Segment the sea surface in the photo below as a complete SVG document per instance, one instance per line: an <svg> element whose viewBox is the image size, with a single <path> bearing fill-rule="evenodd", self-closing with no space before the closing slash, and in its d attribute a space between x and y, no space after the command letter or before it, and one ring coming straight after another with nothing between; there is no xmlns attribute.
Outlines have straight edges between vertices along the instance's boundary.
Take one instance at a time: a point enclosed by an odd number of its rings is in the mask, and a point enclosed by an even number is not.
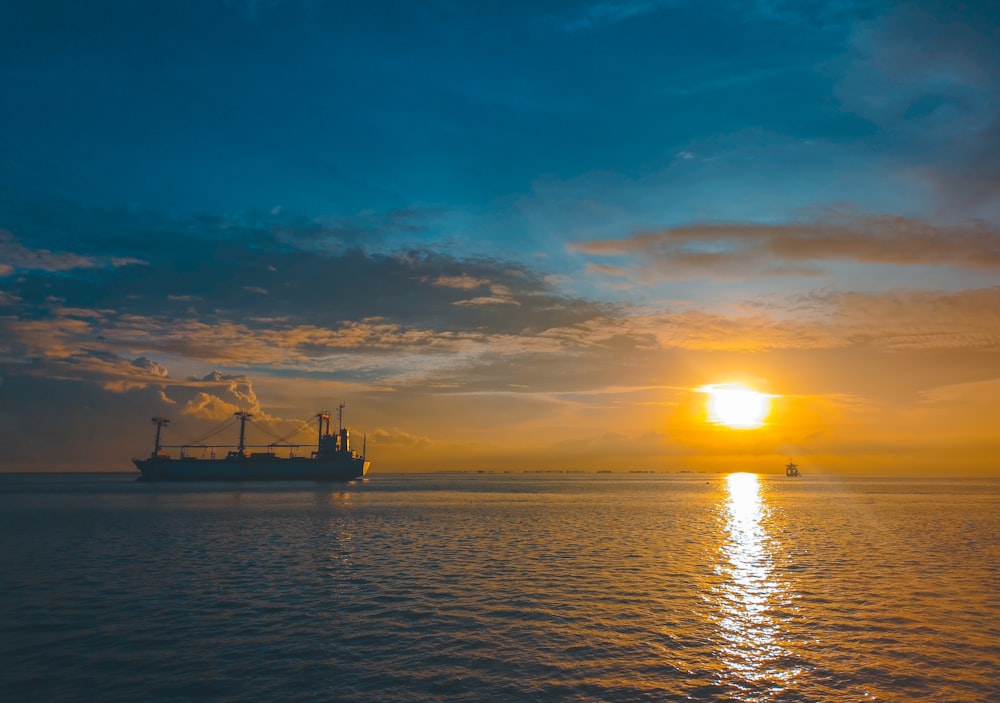
<svg viewBox="0 0 1000 703"><path fill-rule="evenodd" d="M181 702L186 701L866 701L1000 702L1000 479L940 480L734 474L473 474L377 475L352 483L143 484L126 475L0 475L0 698L11 701Z"/></svg>

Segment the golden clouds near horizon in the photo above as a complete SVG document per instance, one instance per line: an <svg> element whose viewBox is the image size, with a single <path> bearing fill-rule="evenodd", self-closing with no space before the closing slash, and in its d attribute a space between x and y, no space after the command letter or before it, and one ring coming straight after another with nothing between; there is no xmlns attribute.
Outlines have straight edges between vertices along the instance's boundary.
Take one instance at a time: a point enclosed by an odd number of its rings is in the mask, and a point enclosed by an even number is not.
<svg viewBox="0 0 1000 703"><path fill-rule="evenodd" d="M770 411L770 395L757 392L738 383L710 384L699 389L708 395L708 418L713 423L735 429L752 429L762 426Z"/></svg>

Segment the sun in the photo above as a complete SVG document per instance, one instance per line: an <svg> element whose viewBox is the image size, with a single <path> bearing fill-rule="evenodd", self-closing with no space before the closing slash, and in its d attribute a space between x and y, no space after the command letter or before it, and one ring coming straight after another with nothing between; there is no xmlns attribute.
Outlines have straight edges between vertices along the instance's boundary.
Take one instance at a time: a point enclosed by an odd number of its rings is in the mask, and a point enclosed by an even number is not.
<svg viewBox="0 0 1000 703"><path fill-rule="evenodd" d="M770 396L750 389L738 383L708 385L699 390L708 394L708 405L709 417L712 422L736 429L752 429L762 425L770 410Z"/></svg>

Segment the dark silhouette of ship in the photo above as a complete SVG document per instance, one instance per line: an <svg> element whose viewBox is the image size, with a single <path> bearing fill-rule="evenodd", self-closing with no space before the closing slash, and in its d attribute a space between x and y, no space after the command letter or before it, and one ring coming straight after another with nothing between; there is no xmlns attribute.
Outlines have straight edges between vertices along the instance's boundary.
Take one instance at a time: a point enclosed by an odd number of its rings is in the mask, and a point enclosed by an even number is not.
<svg viewBox="0 0 1000 703"><path fill-rule="evenodd" d="M299 445L265 445L262 452L247 452L245 437L246 422L253 417L252 413L243 410L233 414L240 419L239 444L222 448L230 449L223 458L216 458L213 450L209 459L187 455L185 450L197 445L160 445L162 427L170 422L167 418L155 417L151 419L156 426L154 450L148 458L133 460L142 481L283 481L296 480L345 481L363 477L368 471L371 463L365 459L365 441L360 455L351 448L348 429L343 426L343 406L338 406L338 434L330 434L330 414L322 411L315 416L319 425L316 449L307 456L294 456L291 451ZM273 450L278 446L288 447L290 451L288 457L279 457ZM166 448L180 448L180 458L173 458Z"/></svg>
<svg viewBox="0 0 1000 703"><path fill-rule="evenodd" d="M787 477L798 477L801 475L798 468L797 464L796 464L790 460L789 461L785 468Z"/></svg>

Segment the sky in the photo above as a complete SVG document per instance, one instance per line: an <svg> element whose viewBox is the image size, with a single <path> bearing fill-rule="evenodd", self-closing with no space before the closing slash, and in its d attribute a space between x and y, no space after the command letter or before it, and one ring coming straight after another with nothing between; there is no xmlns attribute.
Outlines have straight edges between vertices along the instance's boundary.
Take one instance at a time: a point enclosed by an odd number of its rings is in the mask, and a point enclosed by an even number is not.
<svg viewBox="0 0 1000 703"><path fill-rule="evenodd" d="M154 416L170 417L165 443L236 442L233 412L252 411L248 442L314 442L314 414L345 403L344 420L379 472L454 470L779 471L793 457L804 473L1000 475L1000 9L996 2L896 2L777 0L324 2L320 0L205 0L165 3L0 1L0 471L132 471L131 460L152 451ZM710 421L705 385L739 383L769 396L771 413L760 428L734 429Z"/></svg>

